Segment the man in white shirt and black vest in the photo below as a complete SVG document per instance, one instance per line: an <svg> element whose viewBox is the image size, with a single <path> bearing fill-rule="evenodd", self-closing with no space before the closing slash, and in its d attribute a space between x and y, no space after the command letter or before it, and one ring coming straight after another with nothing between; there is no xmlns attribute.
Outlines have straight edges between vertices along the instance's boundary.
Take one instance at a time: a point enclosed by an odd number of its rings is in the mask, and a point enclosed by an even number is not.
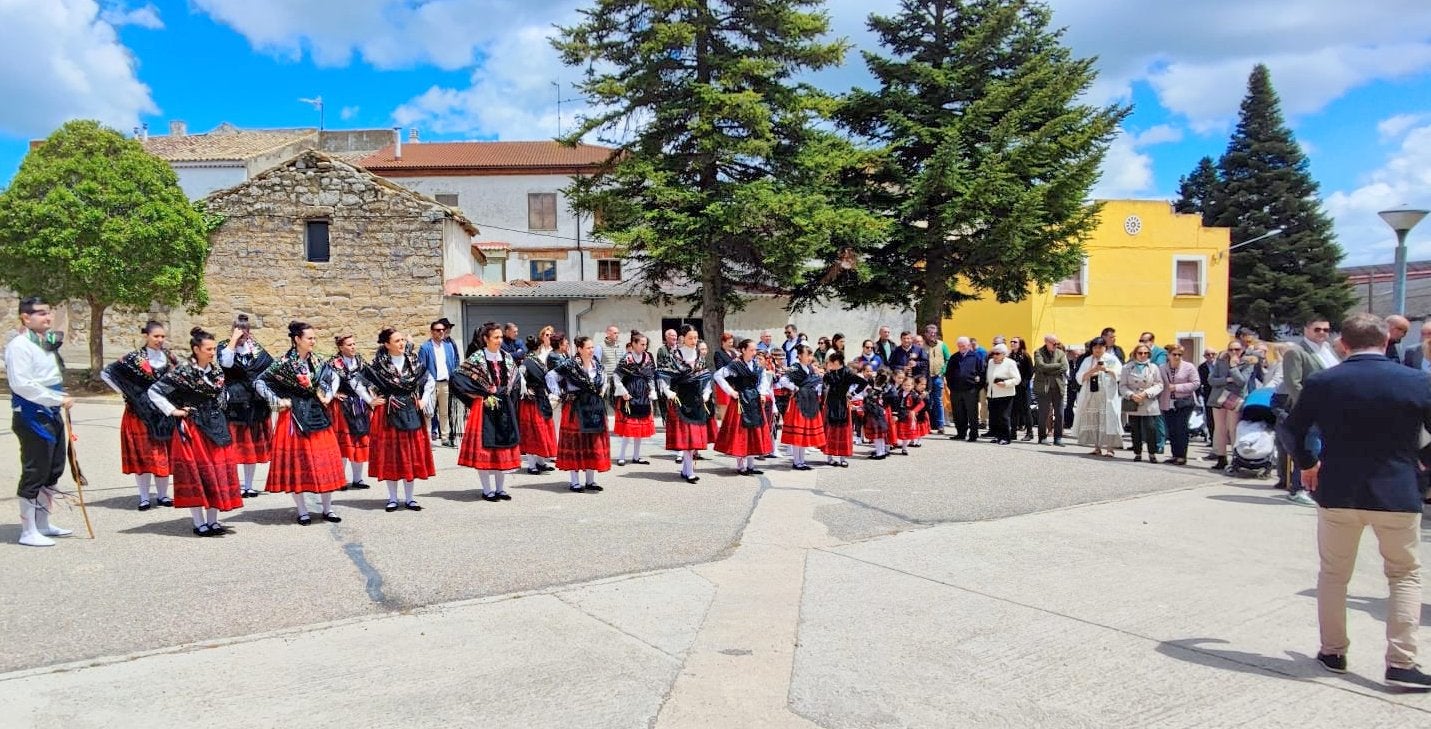
<svg viewBox="0 0 1431 729"><path fill-rule="evenodd" d="M72 531L50 524L49 517L54 505L57 484L65 469L67 438L60 411L72 407L74 400L63 391L63 362L57 350L64 339L51 331L52 315L50 307L36 296L20 300L19 311L23 331L13 338L5 348L4 357L12 407L12 429L19 440L22 470L18 488L22 527L19 543L28 546L51 546L55 543L50 537L70 535Z"/></svg>

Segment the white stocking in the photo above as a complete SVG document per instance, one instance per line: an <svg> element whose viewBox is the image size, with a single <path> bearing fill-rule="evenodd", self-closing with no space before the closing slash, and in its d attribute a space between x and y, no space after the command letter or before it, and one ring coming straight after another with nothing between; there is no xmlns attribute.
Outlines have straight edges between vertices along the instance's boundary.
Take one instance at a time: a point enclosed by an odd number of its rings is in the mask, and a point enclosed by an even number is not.
<svg viewBox="0 0 1431 729"><path fill-rule="evenodd" d="M800 465L804 463L804 447L796 447L792 446L791 449L792 463L796 465Z"/></svg>
<svg viewBox="0 0 1431 729"><path fill-rule="evenodd" d="M191 514L191 518L193 522L194 527L202 527L207 523L205 520L204 510L199 507L191 507L189 510Z"/></svg>
<svg viewBox="0 0 1431 729"><path fill-rule="evenodd" d="M579 471L569 471L569 482L571 487L574 488L580 485L579 478Z"/></svg>
<svg viewBox="0 0 1431 729"><path fill-rule="evenodd" d="M308 510L304 495L303 493L293 493L292 496L299 515L301 517L308 515Z"/></svg>
<svg viewBox="0 0 1431 729"><path fill-rule="evenodd" d="M884 438L874 438L874 450L876 455L882 455L886 453L887 449Z"/></svg>
<svg viewBox="0 0 1431 729"><path fill-rule="evenodd" d="M150 501L150 486L153 478L152 474L145 473L141 474L137 474L135 478L140 500L142 502L146 502Z"/></svg>
<svg viewBox="0 0 1431 729"><path fill-rule="evenodd" d="M207 520L209 524L218 524L218 516L219 512L217 508L209 508L207 511Z"/></svg>
<svg viewBox="0 0 1431 729"><path fill-rule="evenodd" d="M591 469L588 469L584 471L585 477L585 484L595 484L595 470Z"/></svg>
<svg viewBox="0 0 1431 729"><path fill-rule="evenodd" d="M161 500L167 499L169 495L170 477L161 477L155 476L155 481L156 499Z"/></svg>
<svg viewBox="0 0 1431 729"><path fill-rule="evenodd" d="M639 460L642 441L638 438L632 438L632 460Z"/></svg>
<svg viewBox="0 0 1431 729"><path fill-rule="evenodd" d="M248 490L252 490L255 473L257 464L242 464L242 481L243 489Z"/></svg>
<svg viewBox="0 0 1431 729"><path fill-rule="evenodd" d="M502 494L505 493L504 484L506 472L498 471L493 474L495 489L498 494Z"/></svg>
<svg viewBox="0 0 1431 729"><path fill-rule="evenodd" d="M388 480L383 482L388 490L389 501L397 502L397 482L392 480Z"/></svg>
<svg viewBox="0 0 1431 729"><path fill-rule="evenodd" d="M414 494L415 482L410 480L404 482L405 502L412 502L414 499Z"/></svg>
<svg viewBox="0 0 1431 729"><path fill-rule="evenodd" d="M628 444L631 439L624 436L621 440L618 459L621 460L626 460L626 454L628 450Z"/></svg>
<svg viewBox="0 0 1431 729"><path fill-rule="evenodd" d="M363 480L366 463L355 461L351 463L350 472L353 483L361 483Z"/></svg>
<svg viewBox="0 0 1431 729"><path fill-rule="evenodd" d="M493 494L490 484L491 471L481 470L478 473L484 495L489 495Z"/></svg>
<svg viewBox="0 0 1431 729"><path fill-rule="evenodd" d="M682 451L682 475L689 478L694 476L694 451Z"/></svg>
<svg viewBox="0 0 1431 729"><path fill-rule="evenodd" d="M331 512L332 492L319 494L323 513L327 514Z"/></svg>

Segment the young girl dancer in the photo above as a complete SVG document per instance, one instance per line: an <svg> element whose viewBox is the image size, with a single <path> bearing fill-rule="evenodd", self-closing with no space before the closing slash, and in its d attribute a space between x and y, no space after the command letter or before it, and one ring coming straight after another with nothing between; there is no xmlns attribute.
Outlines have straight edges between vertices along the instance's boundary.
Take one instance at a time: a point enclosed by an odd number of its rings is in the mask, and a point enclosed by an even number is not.
<svg viewBox="0 0 1431 729"><path fill-rule="evenodd" d="M404 333L385 327L378 336L379 348L363 376L372 391L374 409L370 420L373 443L372 476L386 484L389 498L384 510L390 513L399 510L397 487L400 480L404 487L403 507L411 511L420 511L422 507L414 500L415 480L431 478L436 473L430 440L427 434L427 422L434 414L436 384L434 378L419 361Z"/></svg>
<svg viewBox="0 0 1431 729"><path fill-rule="evenodd" d="M239 494L232 435L221 404L225 388L224 372L216 363L217 346L213 335L197 327L191 330L190 346L191 357L171 369L147 390L146 397L157 410L177 420L179 432L171 451L175 489L174 507L190 509L194 535L199 536L218 536L228 529L218 521L218 514L242 507L243 501Z"/></svg>
<svg viewBox="0 0 1431 729"><path fill-rule="evenodd" d="M345 485L342 458L327 407L332 398L321 361L312 351L316 340L313 328L305 323L293 320L288 327L291 348L284 357L276 361L256 383L257 389L280 414L275 427L272 462L266 484L266 491L291 493L297 512L297 523L305 526L312 523L304 493L316 493L320 496L323 520L335 523L343 521L332 509L332 493Z"/></svg>
<svg viewBox="0 0 1431 729"><path fill-rule="evenodd" d="M784 415L781 442L789 447L794 470L803 471L812 469L805 461L805 448L824 448L826 435L821 410L821 401L823 390L823 380L813 364L813 353L809 345L798 345L795 349L797 362L787 369L781 377L777 387L791 393Z"/></svg>
<svg viewBox="0 0 1431 729"><path fill-rule="evenodd" d="M120 426L122 474L134 474L139 495L138 511L151 509L150 486L155 486L155 500L161 506L173 506L173 501L168 497L171 472L170 453L175 421L161 412L147 396L148 389L177 363L177 359L165 346L167 332L158 321L149 321L141 330L145 337L144 345L104 368L100 378L124 398L125 404Z"/></svg>
<svg viewBox="0 0 1431 729"><path fill-rule="evenodd" d="M698 334L693 326L686 324L680 328L680 343L674 349L666 368L658 371L658 386L668 402L666 433L666 449L679 452L681 457L681 475L689 483L695 484L700 478L693 473L696 453L711 444L711 410L706 406L712 390L711 374L700 356Z"/></svg>
<svg viewBox="0 0 1431 729"><path fill-rule="evenodd" d="M349 482L343 489L366 489L371 487L362 480L370 453L371 394L362 379L362 370L368 366L357 350L356 338L351 334L341 334L333 337L339 353L327 363L331 373L329 390L335 395L329 404L345 472L349 475Z"/></svg>
<svg viewBox="0 0 1431 729"><path fill-rule="evenodd" d="M880 370L874 376L872 386L863 399L864 423L864 436L874 447L869 459L874 460L882 460L888 457L887 443L892 431L889 414L886 407L885 394L890 385L888 370Z"/></svg>
<svg viewBox="0 0 1431 729"><path fill-rule="evenodd" d="M822 450L827 457L827 464L848 467L848 457L853 455L853 431L851 413L851 396L862 392L868 385L867 381L851 372L845 365L844 354L833 349L827 357L827 367L824 377L825 398L823 412L825 427L825 444Z"/></svg>
<svg viewBox="0 0 1431 729"><path fill-rule="evenodd" d="M546 462L557 457L556 431L552 406L546 382L548 356L565 348L565 336L551 331L551 327L543 327L544 337L527 337L528 354L520 365L525 388L518 407L520 450L523 458L529 460L527 473L537 475L555 469Z"/></svg>
<svg viewBox="0 0 1431 729"><path fill-rule="evenodd" d="M718 452L735 457L738 475L758 475L764 472L755 468L755 457L769 453L771 449L771 432L767 424L764 400L771 395L770 379L764 368L755 362L756 347L754 340L744 339L735 348L736 358L715 373L715 384L726 394L729 401L715 444Z"/></svg>
<svg viewBox="0 0 1431 729"><path fill-rule="evenodd" d="M655 434L653 399L654 395L656 371L654 358L648 351L648 338L638 332L632 331L628 352L620 359L615 372L616 399L614 433L622 438L617 465L625 466L629 446L632 463L646 465L649 461L641 458L640 451L642 440Z"/></svg>
<svg viewBox="0 0 1431 729"><path fill-rule="evenodd" d="M235 319L231 338L218 343L218 361L225 374L227 401L225 411L234 440L234 457L241 471L241 497L255 497L259 494L253 487L256 465L270 462L274 436L271 421L272 411L267 401L257 390L256 382L274 363L273 357L252 337L249 318L246 314L239 314Z"/></svg>
<svg viewBox="0 0 1431 729"><path fill-rule="evenodd" d="M502 350L502 329L494 323L487 323L476 333L480 348L462 364L451 383L469 407L468 424L459 453L458 464L478 470L485 500L491 502L511 500L504 487L505 472L520 467L519 430L517 419L517 402L521 394L522 376L510 354Z"/></svg>
<svg viewBox="0 0 1431 729"><path fill-rule="evenodd" d="M576 492L599 492L604 489L596 483L596 474L611 470L610 444L603 398L605 376L600 361L596 358L594 342L588 337L580 336L574 340L576 356L564 361L547 375L546 382L549 390L560 394L562 405L562 419L558 434L557 469L569 471L570 490ZM580 480L584 472L585 481Z"/></svg>
<svg viewBox="0 0 1431 729"><path fill-rule="evenodd" d="M895 429L897 443L901 455L908 455L908 448L918 436L918 417L924 406L923 398L915 392L915 378L911 376L903 376L896 391L897 405L891 409L892 413L898 413Z"/></svg>

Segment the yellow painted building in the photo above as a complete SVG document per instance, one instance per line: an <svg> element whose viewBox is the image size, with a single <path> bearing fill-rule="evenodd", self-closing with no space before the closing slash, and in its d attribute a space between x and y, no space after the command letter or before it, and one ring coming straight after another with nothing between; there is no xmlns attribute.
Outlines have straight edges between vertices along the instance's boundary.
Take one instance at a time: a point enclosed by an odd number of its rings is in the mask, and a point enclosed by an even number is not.
<svg viewBox="0 0 1431 729"><path fill-rule="evenodd" d="M947 342L958 336L974 336L987 348L995 335L1025 337L1033 347L1041 346L1043 334L1053 333L1066 344L1088 341L1110 325L1118 331L1117 345L1129 353L1142 331L1153 331L1160 346L1178 340L1191 349L1190 361L1199 362L1203 347L1222 348L1227 342L1229 229L1202 227L1199 214L1176 214L1167 201L1113 200L1103 201L1099 227L1085 244L1086 259L1080 273L1046 290L1033 292L1025 301L1001 304L991 295L961 304L942 326Z"/></svg>

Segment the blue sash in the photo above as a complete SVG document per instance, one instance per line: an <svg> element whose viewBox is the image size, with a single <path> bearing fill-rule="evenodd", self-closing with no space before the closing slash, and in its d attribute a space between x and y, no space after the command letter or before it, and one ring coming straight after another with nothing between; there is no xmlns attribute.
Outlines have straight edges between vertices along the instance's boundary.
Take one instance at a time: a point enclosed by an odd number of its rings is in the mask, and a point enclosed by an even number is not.
<svg viewBox="0 0 1431 729"><path fill-rule="evenodd" d="M52 443L57 440L51 426L60 424L60 407L46 407L30 401L12 392L11 398L12 410L19 413L21 421L34 433L46 441ZM62 384L56 384L48 387L58 392L63 392Z"/></svg>

